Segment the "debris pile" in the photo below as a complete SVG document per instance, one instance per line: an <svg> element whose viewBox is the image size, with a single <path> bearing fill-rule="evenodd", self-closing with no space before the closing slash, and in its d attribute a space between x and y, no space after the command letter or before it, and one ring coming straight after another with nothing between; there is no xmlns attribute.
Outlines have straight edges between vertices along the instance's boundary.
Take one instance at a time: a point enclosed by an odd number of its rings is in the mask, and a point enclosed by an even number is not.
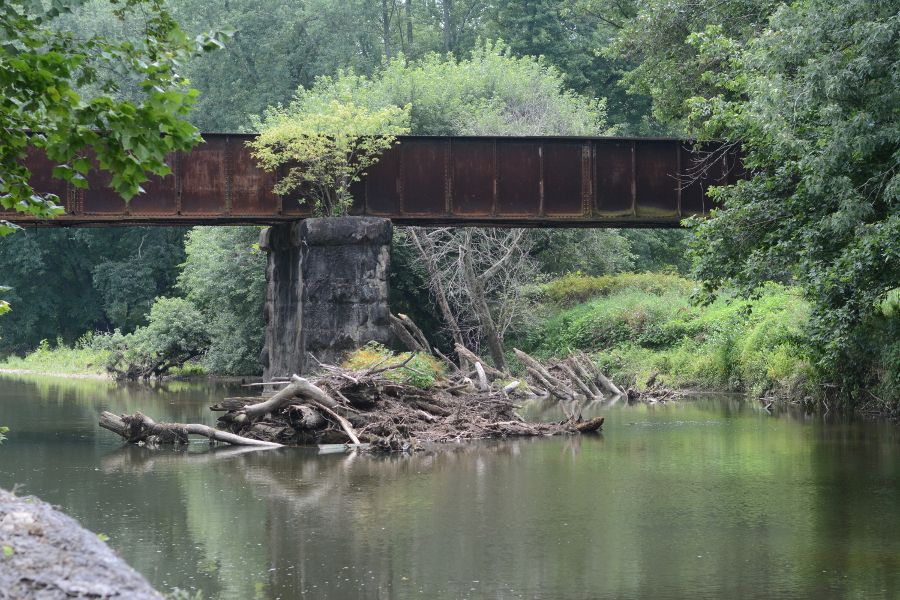
<svg viewBox="0 0 900 600"><path fill-rule="evenodd" d="M398 335L410 348L410 352L389 357L366 368L320 364L318 374L310 379L295 375L287 379L256 384L275 391L266 396L228 397L209 408L219 413L217 428L193 424L159 423L142 414L116 416L104 411L100 424L132 443L185 443L190 433L237 445L311 445L346 444L387 451L411 451L428 444L516 436L544 436L597 432L603 424L603 417L584 420L581 408L602 398L604 393L614 396L623 394L583 353L547 365L516 349L515 354L525 368L527 384L492 367L462 345L456 348L458 363L431 347L414 323L402 314L392 320L408 336ZM516 412L522 401L533 396L558 400L567 418L554 422L528 422ZM439 374L419 372L413 359L424 354L446 365ZM397 377L401 372L411 377ZM409 381L428 383L415 385Z"/></svg>

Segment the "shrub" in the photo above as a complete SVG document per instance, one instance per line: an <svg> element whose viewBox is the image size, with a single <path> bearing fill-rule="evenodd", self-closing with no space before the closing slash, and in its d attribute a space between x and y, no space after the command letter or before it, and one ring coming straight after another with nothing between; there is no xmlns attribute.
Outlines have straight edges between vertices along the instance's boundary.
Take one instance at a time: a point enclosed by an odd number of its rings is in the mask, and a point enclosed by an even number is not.
<svg viewBox="0 0 900 600"><path fill-rule="evenodd" d="M375 342L371 342L351 353L343 363L344 368L355 370L364 370L374 368L396 367L382 373L387 378L423 389L431 388L437 378L444 374L444 366L433 357L419 352L415 353L411 359L409 352L397 354L382 345ZM403 366L398 366L408 360Z"/></svg>
<svg viewBox="0 0 900 600"><path fill-rule="evenodd" d="M268 171L287 170L279 179L274 191L280 195L287 195L302 187L313 199L313 211L316 216L343 216L347 214L352 203L351 186L358 181L368 168L376 163L381 153L392 147L397 135L409 134L409 107L387 107L375 110L356 104L349 98L322 102L312 93L301 88L289 108L275 107L269 109L258 125L261 134L249 144L254 158Z"/></svg>

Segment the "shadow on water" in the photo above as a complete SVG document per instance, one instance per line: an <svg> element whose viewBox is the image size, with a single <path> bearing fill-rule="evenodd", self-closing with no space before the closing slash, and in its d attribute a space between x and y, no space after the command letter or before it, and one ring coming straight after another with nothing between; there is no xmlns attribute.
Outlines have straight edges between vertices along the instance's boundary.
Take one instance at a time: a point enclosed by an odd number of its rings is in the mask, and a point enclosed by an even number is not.
<svg viewBox="0 0 900 600"><path fill-rule="evenodd" d="M81 519L90 529L110 535L110 544L160 588L201 588L208 598L562 598L735 597L748 598L841 597L894 598L900 590L900 526L894 512L900 498L900 436L895 425L790 414L775 415L737 397L705 397L661 406L592 406L587 413L607 416L603 435L469 444L413 455L320 454L314 449L255 450L194 444L182 450L125 447L95 425L98 411L132 412L139 409L161 419L214 422L206 406L235 390L225 385L184 384L153 389L96 382L5 380L0 381L0 421L12 428L12 437L0 450L0 487L18 483ZM549 419L563 418L556 406L534 404L522 410Z"/></svg>

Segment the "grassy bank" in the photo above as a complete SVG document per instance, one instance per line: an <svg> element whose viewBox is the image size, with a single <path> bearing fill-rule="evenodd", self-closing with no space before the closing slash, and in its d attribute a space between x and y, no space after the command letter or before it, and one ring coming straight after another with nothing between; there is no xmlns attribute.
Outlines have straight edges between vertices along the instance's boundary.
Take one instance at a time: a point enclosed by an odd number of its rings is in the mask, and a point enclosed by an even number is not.
<svg viewBox="0 0 900 600"><path fill-rule="evenodd" d="M756 301L724 297L709 306L692 306L690 297L694 282L671 274L630 274L600 277L589 277L575 274L541 285L534 293L542 314L549 316L511 342L540 357L564 356L574 350L588 351L622 384L643 387L652 376L669 387L752 392L759 395L774 394L802 397L810 391L811 368L804 354L803 329L810 309L793 288L769 285Z"/></svg>
<svg viewBox="0 0 900 600"><path fill-rule="evenodd" d="M13 371L36 374L51 375L73 375L97 377L112 377L107 369L112 353L108 344L104 344L101 336L87 333L69 347L59 340L52 344L47 340L43 340L35 350L23 356L10 355L4 358L0 364L0 371ZM167 372L167 376L202 376L207 374L199 364L189 363L181 367L174 368Z"/></svg>
<svg viewBox="0 0 900 600"><path fill-rule="evenodd" d="M0 369L22 371L37 373L68 375L85 375L106 376L105 364L109 356L108 351L93 347L90 336L85 336L70 347L65 345L59 340L53 345L47 340L43 340L39 346L32 352L23 357L15 356L6 357L0 364Z"/></svg>

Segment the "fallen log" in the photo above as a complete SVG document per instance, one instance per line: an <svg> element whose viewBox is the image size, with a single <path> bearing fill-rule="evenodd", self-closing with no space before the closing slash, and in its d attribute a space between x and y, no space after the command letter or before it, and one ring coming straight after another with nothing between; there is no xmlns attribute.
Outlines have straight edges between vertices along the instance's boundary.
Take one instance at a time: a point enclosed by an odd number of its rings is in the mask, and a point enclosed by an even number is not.
<svg viewBox="0 0 900 600"><path fill-rule="evenodd" d="M458 355L463 358L471 364L480 363L488 376L494 379L503 379L508 378L507 374L485 363L483 359L465 347L459 344L454 347Z"/></svg>
<svg viewBox="0 0 900 600"><path fill-rule="evenodd" d="M575 424L575 428L581 433L590 433L599 431L605 421L605 417L596 417L586 421L582 421Z"/></svg>
<svg viewBox="0 0 900 600"><path fill-rule="evenodd" d="M400 321L413 337L421 346L424 351L431 353L432 346L430 344L422 331L411 318L404 314L398 312L397 317Z"/></svg>
<svg viewBox="0 0 900 600"><path fill-rule="evenodd" d="M625 393L619 388L608 378L604 374L589 357L580 352L572 356L593 373L600 386L612 394L618 396L625 395Z"/></svg>
<svg viewBox="0 0 900 600"><path fill-rule="evenodd" d="M130 443L147 442L152 443L188 443L188 435L198 435L210 439L235 445L269 447L281 447L282 444L269 441L252 439L231 433L215 429L206 425L197 424L159 423L137 411L134 415L119 416L104 410L100 417L100 426L119 435L124 438Z"/></svg>
<svg viewBox="0 0 900 600"><path fill-rule="evenodd" d="M294 428L299 430L314 431L325 426L325 418L317 411L313 408L302 404L289 407L289 415L291 415L291 424Z"/></svg>
<svg viewBox="0 0 900 600"><path fill-rule="evenodd" d="M312 401L316 406L336 419L355 445L359 446L361 443L354 430L353 427L349 421L326 406L316 401Z"/></svg>
<svg viewBox="0 0 900 600"><path fill-rule="evenodd" d="M392 314L389 316L391 330L398 339L412 352L428 352L415 338L405 326L403 322L396 316Z"/></svg>
<svg viewBox="0 0 900 600"><path fill-rule="evenodd" d="M480 391L488 391L490 388L486 374L481 362L477 361L474 364L475 368L478 378L478 386Z"/></svg>
<svg viewBox="0 0 900 600"><path fill-rule="evenodd" d="M574 396L571 390L560 380L553 375L538 361L526 353L514 347L513 351L517 358L530 370L536 373L540 376L540 380L544 382L544 385L557 390L563 395L570 398ZM553 389L548 390L553 392Z"/></svg>

